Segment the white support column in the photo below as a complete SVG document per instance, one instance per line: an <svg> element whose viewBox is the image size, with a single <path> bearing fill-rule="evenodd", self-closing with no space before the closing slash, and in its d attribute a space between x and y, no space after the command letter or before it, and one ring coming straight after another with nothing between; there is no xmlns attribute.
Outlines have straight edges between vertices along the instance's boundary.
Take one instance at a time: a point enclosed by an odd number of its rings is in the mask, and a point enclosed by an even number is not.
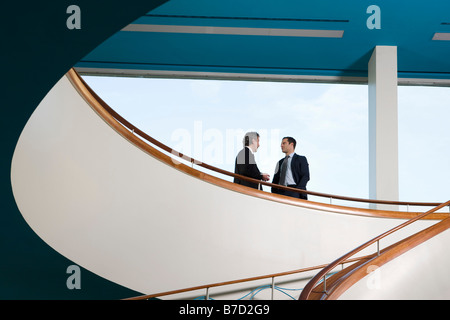
<svg viewBox="0 0 450 320"><path fill-rule="evenodd" d="M398 163L398 109L397 86L398 82L397 75L397 47L393 46L376 46L368 65L369 109L369 195L371 199L388 200L399 200Z"/></svg>

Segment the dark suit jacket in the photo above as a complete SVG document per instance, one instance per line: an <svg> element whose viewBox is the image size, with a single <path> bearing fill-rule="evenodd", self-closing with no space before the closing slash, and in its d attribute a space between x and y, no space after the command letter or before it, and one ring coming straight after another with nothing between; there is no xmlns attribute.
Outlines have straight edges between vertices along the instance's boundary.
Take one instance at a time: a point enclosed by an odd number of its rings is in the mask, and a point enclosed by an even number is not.
<svg viewBox="0 0 450 320"><path fill-rule="evenodd" d="M291 162L291 168L292 174L296 184L295 188L306 190L306 185L310 178L309 170L309 166L307 160L305 156L301 156L294 153ZM280 169L283 162L286 159L284 158L279 161L277 165L275 174L272 183L279 184L280 176ZM283 190L272 187L272 192L275 193L283 194ZM307 194L300 193L300 199L307 199Z"/></svg>
<svg viewBox="0 0 450 320"><path fill-rule="evenodd" d="M238 154L235 161L235 173L252 178L259 180L261 180L262 176L261 173L256 164L254 155L249 149L248 147L244 147ZM249 181L243 180L237 178L233 178L235 183L258 189L258 183L254 183Z"/></svg>

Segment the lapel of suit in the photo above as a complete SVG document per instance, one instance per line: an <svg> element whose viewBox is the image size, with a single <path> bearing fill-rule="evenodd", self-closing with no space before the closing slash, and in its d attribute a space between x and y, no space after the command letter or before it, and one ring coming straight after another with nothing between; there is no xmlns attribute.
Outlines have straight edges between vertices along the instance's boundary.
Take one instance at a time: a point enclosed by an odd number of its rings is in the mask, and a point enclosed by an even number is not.
<svg viewBox="0 0 450 320"><path fill-rule="evenodd" d="M298 183L300 176L299 178L298 173L299 171L297 170L298 166L298 156L295 152L291 160L291 171L294 179L296 183Z"/></svg>

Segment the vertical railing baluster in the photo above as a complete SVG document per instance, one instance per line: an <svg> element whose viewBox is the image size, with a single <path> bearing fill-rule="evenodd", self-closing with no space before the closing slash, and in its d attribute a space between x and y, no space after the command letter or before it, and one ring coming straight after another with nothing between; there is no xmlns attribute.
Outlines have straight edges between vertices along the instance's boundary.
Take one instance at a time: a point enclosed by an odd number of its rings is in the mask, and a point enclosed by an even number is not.
<svg viewBox="0 0 450 320"><path fill-rule="evenodd" d="M271 289L272 287L271 292L271 300L274 300L274 285L275 287L274 282L274 277L272 277L272 282Z"/></svg>

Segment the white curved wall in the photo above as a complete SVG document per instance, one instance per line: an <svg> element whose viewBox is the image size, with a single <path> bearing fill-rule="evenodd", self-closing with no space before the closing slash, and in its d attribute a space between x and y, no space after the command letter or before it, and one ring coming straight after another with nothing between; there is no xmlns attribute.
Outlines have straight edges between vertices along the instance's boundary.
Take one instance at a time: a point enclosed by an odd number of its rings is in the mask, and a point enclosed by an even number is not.
<svg viewBox="0 0 450 320"><path fill-rule="evenodd" d="M340 214L292 206L250 196L205 182L178 171L139 149L115 131L94 112L74 88L65 76L57 84L41 103L28 122L18 142L13 159L11 176L14 195L21 213L36 233L53 248L76 263L110 280L143 293L152 293L290 270L329 262L375 236L402 222L394 219L371 218ZM425 221L407 229L390 241L431 224Z"/></svg>

